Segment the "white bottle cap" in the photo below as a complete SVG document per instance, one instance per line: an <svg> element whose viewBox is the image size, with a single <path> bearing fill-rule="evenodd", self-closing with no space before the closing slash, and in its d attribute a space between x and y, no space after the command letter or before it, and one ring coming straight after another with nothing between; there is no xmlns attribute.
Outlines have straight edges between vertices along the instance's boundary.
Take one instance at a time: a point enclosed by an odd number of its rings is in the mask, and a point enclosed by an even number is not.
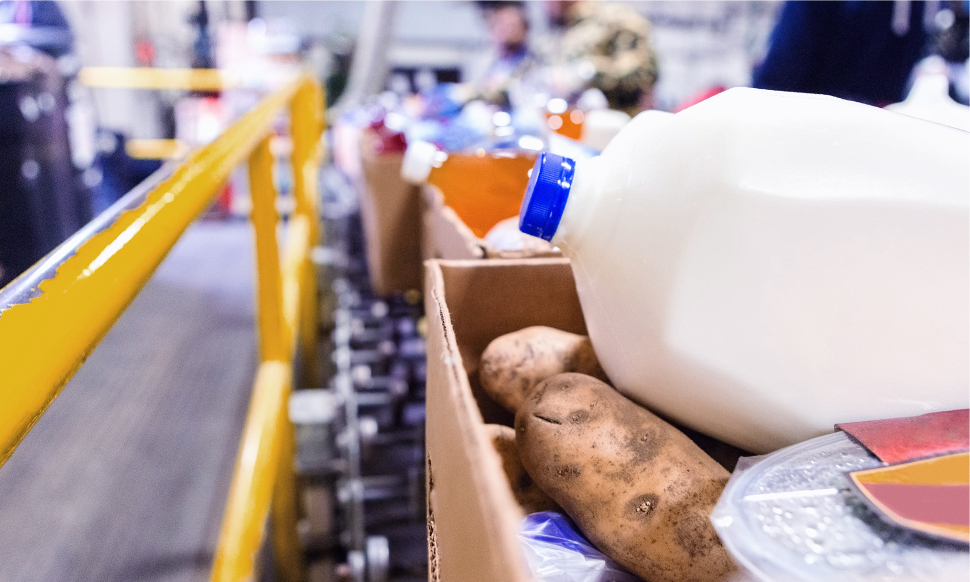
<svg viewBox="0 0 970 582"><path fill-rule="evenodd" d="M443 152L439 151L437 147L430 143L422 141L414 141L408 145L402 161L401 176L405 181L415 184L422 184L426 182L433 167L437 167L441 165Z"/></svg>
<svg viewBox="0 0 970 582"><path fill-rule="evenodd" d="M581 142L590 147L602 151L612 139L630 120L630 116L624 112L615 110L605 109L601 110L593 110L586 112L582 127Z"/></svg>

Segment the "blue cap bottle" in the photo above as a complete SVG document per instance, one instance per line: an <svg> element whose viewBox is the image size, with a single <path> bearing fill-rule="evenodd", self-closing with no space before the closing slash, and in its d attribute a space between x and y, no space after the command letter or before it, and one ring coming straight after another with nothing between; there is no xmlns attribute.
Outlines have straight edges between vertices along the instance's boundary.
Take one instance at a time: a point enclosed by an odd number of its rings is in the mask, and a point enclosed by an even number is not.
<svg viewBox="0 0 970 582"><path fill-rule="evenodd" d="M559 225L572 184L575 167L575 160L550 153L542 153L538 158L532 171L521 209L519 227L522 232L548 241L552 239Z"/></svg>

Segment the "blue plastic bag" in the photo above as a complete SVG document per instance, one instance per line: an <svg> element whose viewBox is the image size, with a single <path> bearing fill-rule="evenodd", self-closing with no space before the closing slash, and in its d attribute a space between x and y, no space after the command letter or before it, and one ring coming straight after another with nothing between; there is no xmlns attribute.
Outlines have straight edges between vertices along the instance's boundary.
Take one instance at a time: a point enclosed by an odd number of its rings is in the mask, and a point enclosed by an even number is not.
<svg viewBox="0 0 970 582"><path fill-rule="evenodd" d="M582 535L568 517L556 512L538 512L525 517L519 536L520 543L535 582L643 582L593 547Z"/></svg>

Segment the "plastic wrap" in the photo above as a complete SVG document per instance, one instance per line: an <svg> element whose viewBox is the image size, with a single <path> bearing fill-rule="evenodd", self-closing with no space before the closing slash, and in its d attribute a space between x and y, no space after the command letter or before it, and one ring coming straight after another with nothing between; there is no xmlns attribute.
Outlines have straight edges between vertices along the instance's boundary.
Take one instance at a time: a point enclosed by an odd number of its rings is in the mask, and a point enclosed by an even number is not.
<svg viewBox="0 0 970 582"><path fill-rule="evenodd" d="M752 578L764 582L827 582L834 580L849 582L929 582L967 580L970 562L966 548L914 535L906 530L885 525L858 498L850 486L848 472L883 466L881 462L844 433L838 432L809 440L754 460L741 460L712 514L715 529L738 564L750 573Z"/></svg>
<svg viewBox="0 0 970 582"><path fill-rule="evenodd" d="M643 582L639 578L628 572L590 544L566 516L555 512L540 512L526 516L519 537L527 563L535 582Z"/></svg>

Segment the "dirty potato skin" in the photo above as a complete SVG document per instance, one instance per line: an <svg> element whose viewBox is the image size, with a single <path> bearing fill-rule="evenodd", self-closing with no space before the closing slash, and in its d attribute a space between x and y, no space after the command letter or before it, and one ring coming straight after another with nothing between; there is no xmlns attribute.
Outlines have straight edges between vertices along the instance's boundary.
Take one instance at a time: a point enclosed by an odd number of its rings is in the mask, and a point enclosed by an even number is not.
<svg viewBox="0 0 970 582"><path fill-rule="evenodd" d="M501 460L504 471L508 479L513 495L526 514L544 511L555 511L562 512L561 508L544 492L536 485L523 467L516 448L514 429L506 426L486 423L485 428L486 432Z"/></svg>
<svg viewBox="0 0 970 582"><path fill-rule="evenodd" d="M537 484L556 501L600 550L637 575L652 582L707 582L727 579L735 567L708 519L730 475L679 431L597 379L579 374L560 374L547 379L532 390L516 415L516 442L523 465Z"/></svg>
<svg viewBox="0 0 970 582"><path fill-rule="evenodd" d="M479 379L484 390L499 404L514 414L530 389L543 380L556 374L568 372L578 372L606 380L606 376L601 367L588 337L544 326L533 326L498 337L490 343L482 355L479 370Z"/></svg>

